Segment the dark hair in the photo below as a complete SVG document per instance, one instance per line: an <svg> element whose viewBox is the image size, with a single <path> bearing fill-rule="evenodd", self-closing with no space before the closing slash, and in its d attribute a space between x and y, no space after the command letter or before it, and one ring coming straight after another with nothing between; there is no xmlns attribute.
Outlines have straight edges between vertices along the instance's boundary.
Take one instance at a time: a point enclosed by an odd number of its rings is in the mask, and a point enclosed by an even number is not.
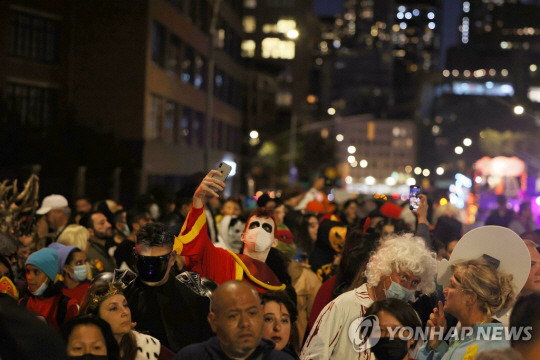
<svg viewBox="0 0 540 360"><path fill-rule="evenodd" d="M99 211L92 211L92 212L84 214L81 218L79 222L79 224L89 229L95 230L94 226L94 222L92 218L93 215L97 214L101 214L107 217L103 212Z"/></svg>
<svg viewBox="0 0 540 360"><path fill-rule="evenodd" d="M145 210L131 209L133 210L128 211L126 216L127 224L131 231L132 229L133 231L133 224L138 222L146 217L146 215L150 216L150 215L149 211Z"/></svg>
<svg viewBox="0 0 540 360"><path fill-rule="evenodd" d="M308 255L313 252L314 248L315 241L310 238L309 231L309 218L315 217L319 221L317 214L309 214L303 216L299 225L298 230L296 234L294 234L294 241L298 248L302 251Z"/></svg>
<svg viewBox="0 0 540 360"><path fill-rule="evenodd" d="M120 360L119 347L117 342L112 332L110 325L104 319L89 315L79 315L71 319L64 324L61 329L60 332L66 344L68 344L68 341L71 334L76 327L82 325L93 325L99 328L105 340L107 351L108 360Z"/></svg>
<svg viewBox="0 0 540 360"><path fill-rule="evenodd" d="M299 338L298 329L296 325L296 321L298 317L298 311L295 304L287 293L283 291L270 291L259 295L261 296L261 303L264 305L269 302L273 301L279 304L283 304L286 308L290 316L291 330L289 339L289 343L295 352L299 352Z"/></svg>
<svg viewBox="0 0 540 360"><path fill-rule="evenodd" d="M378 245L379 234L371 230L363 234L363 229L359 225L348 229L346 240L346 244L342 253L342 258L336 272L336 279L332 295L332 300L350 289L354 283L358 276L362 276L366 266L373 251L375 251ZM352 248L350 246L354 244Z"/></svg>
<svg viewBox="0 0 540 360"><path fill-rule="evenodd" d="M110 282L102 281L97 281L88 289L80 309L80 314L89 315L100 317L99 310L101 303L96 306L88 306L96 296L104 296L111 288ZM127 360L134 360L137 353L137 345L136 340L132 332L130 332L123 336L119 345L122 350L122 359ZM113 287L118 291L114 294L124 295L122 291L116 286ZM106 298L100 301L106 301Z"/></svg>
<svg viewBox="0 0 540 360"><path fill-rule="evenodd" d="M71 263L73 261L74 253L79 252L83 252L82 250L77 247L76 247L70 251L68 255L64 264L64 265L67 264Z"/></svg>
<svg viewBox="0 0 540 360"><path fill-rule="evenodd" d="M240 209L242 215L243 213L244 215L244 209L241 200L238 198L229 197L229 198L224 201L222 205L222 207L228 202L232 202L238 205Z"/></svg>
<svg viewBox="0 0 540 360"><path fill-rule="evenodd" d="M405 327L411 328L415 331L420 331L422 326L420 319L414 309L407 303L402 300L391 298L387 298L387 299L374 302L366 311L364 317L372 315L377 316L378 312L384 311L392 315ZM412 347L416 345L416 340Z"/></svg>
<svg viewBox="0 0 540 360"><path fill-rule="evenodd" d="M173 246L174 242L174 235L168 231L168 228L164 224L160 223L148 223L139 230L136 235L136 243L145 245L151 247L166 246L168 245Z"/></svg>
<svg viewBox="0 0 540 360"><path fill-rule="evenodd" d="M343 211L349 207L352 203L354 203L358 205L358 203L356 199L351 199L347 200L344 204L342 210L343 208Z"/></svg>
<svg viewBox="0 0 540 360"><path fill-rule="evenodd" d="M398 219L387 217L383 217L383 219L376 225L374 229L379 235L380 236L382 235L383 227L387 225L390 225L394 227L394 233L398 234L404 232L408 229L407 228L403 220L402 219Z"/></svg>
<svg viewBox="0 0 540 360"><path fill-rule="evenodd" d="M540 334L540 292L533 292L533 293L519 297L514 306L510 318L510 326L512 330L515 327L532 327L532 339L536 340L527 340L515 339L512 336L511 343L511 347L522 346L531 346L538 341L538 334Z"/></svg>
<svg viewBox="0 0 540 360"><path fill-rule="evenodd" d="M181 207L184 205L189 205L192 203L193 197L197 188L198 185L190 184L188 184L176 192L175 197L175 205L178 211L180 211Z"/></svg>

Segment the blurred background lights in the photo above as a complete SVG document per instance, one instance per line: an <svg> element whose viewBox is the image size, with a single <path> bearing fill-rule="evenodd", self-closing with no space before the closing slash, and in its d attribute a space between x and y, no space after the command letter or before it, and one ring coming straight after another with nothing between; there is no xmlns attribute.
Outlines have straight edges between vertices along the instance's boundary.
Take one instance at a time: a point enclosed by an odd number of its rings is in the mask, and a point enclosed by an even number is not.
<svg viewBox="0 0 540 360"><path fill-rule="evenodd" d="M518 105L514 107L514 113L517 115L522 115L524 113L524 109L523 106L519 105Z"/></svg>
<svg viewBox="0 0 540 360"><path fill-rule="evenodd" d="M374 177L373 176L369 176L365 178L365 183L368 185L374 185L376 181Z"/></svg>
<svg viewBox="0 0 540 360"><path fill-rule="evenodd" d="M396 179L392 177L389 177L385 179L385 183L389 186L393 186L396 185Z"/></svg>
<svg viewBox="0 0 540 360"><path fill-rule="evenodd" d="M461 154L463 153L463 148L460 146L456 146L454 150L456 154L460 155Z"/></svg>
<svg viewBox="0 0 540 360"><path fill-rule="evenodd" d="M366 168L368 166L368 162L365 160L361 160L360 163L359 162L361 168Z"/></svg>
<svg viewBox="0 0 540 360"><path fill-rule="evenodd" d="M331 108L333 107L329 108L328 107L327 113L330 115L335 115L336 111L335 108Z"/></svg>
<svg viewBox="0 0 540 360"><path fill-rule="evenodd" d="M416 180L413 178L409 178L406 180L406 184L409 186L416 185Z"/></svg>
<svg viewBox="0 0 540 360"><path fill-rule="evenodd" d="M407 173L411 173L413 169L412 170L412 166L408 165L406 166L405 167L405 172Z"/></svg>
<svg viewBox="0 0 540 360"><path fill-rule="evenodd" d="M344 140L344 136L342 134L338 134L337 136L336 134L336 139L338 142L342 142Z"/></svg>
<svg viewBox="0 0 540 360"><path fill-rule="evenodd" d="M463 140L463 144L468 147L469 146L473 145L472 144L472 140L470 138L466 138Z"/></svg>
<svg viewBox="0 0 540 360"><path fill-rule="evenodd" d="M475 179L475 183L480 184L482 183L482 177L478 176L476 176Z"/></svg>
<svg viewBox="0 0 540 360"><path fill-rule="evenodd" d="M422 173L422 169L420 167L416 167L414 170L414 172L416 175L420 175Z"/></svg>
<svg viewBox="0 0 540 360"><path fill-rule="evenodd" d="M426 177L430 175L430 171L429 169L425 169L422 171L422 175Z"/></svg>
<svg viewBox="0 0 540 360"><path fill-rule="evenodd" d="M351 146L348 147L348 153L350 154L354 154L356 151L356 147L351 145Z"/></svg>
<svg viewBox="0 0 540 360"><path fill-rule="evenodd" d="M259 135L257 131L255 130L254 130L250 132L250 137L251 139L255 139L259 137Z"/></svg>
<svg viewBox="0 0 540 360"><path fill-rule="evenodd" d="M438 167L436 170L437 175L443 175L444 173L444 169L442 167Z"/></svg>
<svg viewBox="0 0 540 360"><path fill-rule="evenodd" d="M355 156L351 155L347 157L347 159L349 163L352 163L356 161Z"/></svg>
<svg viewBox="0 0 540 360"><path fill-rule="evenodd" d="M351 176L347 176L345 179L346 184L352 184L352 178Z"/></svg>

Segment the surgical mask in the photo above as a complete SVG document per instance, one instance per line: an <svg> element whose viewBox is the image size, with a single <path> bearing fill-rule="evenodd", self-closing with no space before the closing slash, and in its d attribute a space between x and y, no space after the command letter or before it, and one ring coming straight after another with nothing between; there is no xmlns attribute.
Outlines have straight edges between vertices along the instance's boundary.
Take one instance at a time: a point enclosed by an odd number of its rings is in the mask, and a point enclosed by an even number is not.
<svg viewBox="0 0 540 360"><path fill-rule="evenodd" d="M415 291L414 290L410 290L397 283L393 281L391 281L391 285L389 289L385 290L385 294L386 298L394 298L402 300L407 302L412 300Z"/></svg>
<svg viewBox="0 0 540 360"><path fill-rule="evenodd" d="M160 215L160 209L158 205L154 203L152 204L151 204L149 208L149 212L153 220L155 220L159 219Z"/></svg>
<svg viewBox="0 0 540 360"><path fill-rule="evenodd" d="M101 355L87 354L83 354L85 355L75 356L69 356L68 358L71 360L107 360L109 359L108 355Z"/></svg>
<svg viewBox="0 0 540 360"><path fill-rule="evenodd" d="M379 339L377 343L370 349L377 359L386 360L401 360L407 355L408 351L408 341L403 339L397 338L390 338L384 337Z"/></svg>
<svg viewBox="0 0 540 360"><path fill-rule="evenodd" d="M158 282L162 280L165 276L168 270L168 266L170 254L161 256L146 256L135 254L135 266L138 272L140 279L145 282L152 283Z"/></svg>
<svg viewBox="0 0 540 360"><path fill-rule="evenodd" d="M48 286L48 281L46 280L37 290L33 292L31 290L31 293L35 296L41 296L47 288Z"/></svg>
<svg viewBox="0 0 540 360"><path fill-rule="evenodd" d="M79 281L79 282L87 279L88 269L86 265L81 265L77 266L74 266L73 268L73 272L71 275L71 276L74 280Z"/></svg>
<svg viewBox="0 0 540 360"><path fill-rule="evenodd" d="M248 243L254 243L254 250L257 252L262 252L266 250L271 246L273 238L271 233L268 232L261 227L250 229L245 234L247 244Z"/></svg>
<svg viewBox="0 0 540 360"><path fill-rule="evenodd" d="M130 235L130 230L127 224L125 224L124 227L121 232L126 236L126 237Z"/></svg>

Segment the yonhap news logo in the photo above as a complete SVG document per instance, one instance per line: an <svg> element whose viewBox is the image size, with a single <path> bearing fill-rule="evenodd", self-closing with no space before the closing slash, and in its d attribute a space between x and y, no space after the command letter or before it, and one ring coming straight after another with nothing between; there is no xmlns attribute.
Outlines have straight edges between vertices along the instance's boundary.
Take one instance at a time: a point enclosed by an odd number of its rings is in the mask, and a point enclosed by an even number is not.
<svg viewBox="0 0 540 360"><path fill-rule="evenodd" d="M356 352L362 352L371 348L377 344L381 336L381 331L378 318L376 315L370 315L368 316L358 318L351 323L348 332L349 338Z"/></svg>
<svg viewBox="0 0 540 360"><path fill-rule="evenodd" d="M391 340L396 339L407 340L414 339L415 341L422 340L426 341L435 339L448 342L462 341L468 339L478 341L499 341L503 340L512 341L528 341L532 339L532 327L509 327L498 324L489 324L481 326L465 327L453 327L447 330L441 329L426 328L398 327L390 327L383 329L380 328L378 316L374 315L370 315L365 317L361 317L353 321L349 327L348 334L353 347L356 352L362 352L370 349L378 343L381 337L389 338Z"/></svg>

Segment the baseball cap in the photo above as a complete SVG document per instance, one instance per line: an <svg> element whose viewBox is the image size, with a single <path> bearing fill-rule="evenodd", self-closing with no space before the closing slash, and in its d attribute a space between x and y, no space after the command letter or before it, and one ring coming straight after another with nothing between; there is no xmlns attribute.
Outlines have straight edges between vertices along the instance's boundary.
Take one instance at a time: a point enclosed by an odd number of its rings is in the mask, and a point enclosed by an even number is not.
<svg viewBox="0 0 540 360"><path fill-rule="evenodd" d="M63 208L68 206L68 202L66 198L61 195L53 194L44 198L41 207L35 212L39 215L42 215L47 214L50 210L54 209Z"/></svg>

